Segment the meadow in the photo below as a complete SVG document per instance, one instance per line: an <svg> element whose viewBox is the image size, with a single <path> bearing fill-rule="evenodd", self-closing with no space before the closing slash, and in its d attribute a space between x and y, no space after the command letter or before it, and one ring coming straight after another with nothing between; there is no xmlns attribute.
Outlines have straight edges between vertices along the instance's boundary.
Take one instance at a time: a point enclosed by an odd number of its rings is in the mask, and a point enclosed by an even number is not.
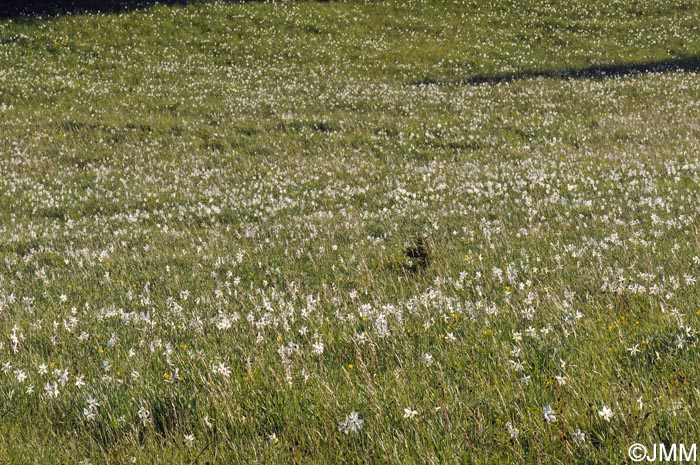
<svg viewBox="0 0 700 465"><path fill-rule="evenodd" d="M630 463L629 446L700 442L700 73L700 3L694 0L443 0L370 2L198 2L80 11L3 15L0 24L0 464L182 464L289 463L450 464Z"/></svg>

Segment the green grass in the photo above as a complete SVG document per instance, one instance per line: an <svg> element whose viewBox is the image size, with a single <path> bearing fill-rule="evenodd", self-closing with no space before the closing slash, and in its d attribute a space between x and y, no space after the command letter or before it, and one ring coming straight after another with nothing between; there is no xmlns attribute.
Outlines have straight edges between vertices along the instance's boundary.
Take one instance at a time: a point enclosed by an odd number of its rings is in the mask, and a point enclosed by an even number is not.
<svg viewBox="0 0 700 465"><path fill-rule="evenodd" d="M699 407L698 377L700 173L700 7L695 1L473 1L457 2L207 2L48 17L17 16L0 20L0 438L0 463L627 463L627 448L634 443L694 443ZM365 422L347 435L338 426L353 411ZM425 236L425 264L410 254ZM544 407L553 408L557 421L545 422ZM614 413L609 422L598 414L605 405Z"/></svg>

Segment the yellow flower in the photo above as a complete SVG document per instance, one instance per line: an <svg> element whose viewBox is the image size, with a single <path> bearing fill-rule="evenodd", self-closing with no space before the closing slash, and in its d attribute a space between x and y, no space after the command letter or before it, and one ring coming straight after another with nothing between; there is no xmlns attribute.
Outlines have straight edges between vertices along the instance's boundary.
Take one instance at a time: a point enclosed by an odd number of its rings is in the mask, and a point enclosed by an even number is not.
<svg viewBox="0 0 700 465"><path fill-rule="evenodd" d="M170 379L170 377L171 377L169 373L165 373L163 377L164 377L164 381L165 379L166 381Z"/></svg>

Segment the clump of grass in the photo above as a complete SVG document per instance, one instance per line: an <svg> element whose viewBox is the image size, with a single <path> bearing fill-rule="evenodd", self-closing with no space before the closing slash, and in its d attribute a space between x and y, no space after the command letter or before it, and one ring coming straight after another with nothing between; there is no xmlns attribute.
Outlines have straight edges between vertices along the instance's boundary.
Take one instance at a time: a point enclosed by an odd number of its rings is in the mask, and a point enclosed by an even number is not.
<svg viewBox="0 0 700 465"><path fill-rule="evenodd" d="M421 233L416 236L404 250L404 253L407 260L406 263L406 267L412 272L418 272L427 268L430 264L434 255L434 244L430 237L426 233Z"/></svg>

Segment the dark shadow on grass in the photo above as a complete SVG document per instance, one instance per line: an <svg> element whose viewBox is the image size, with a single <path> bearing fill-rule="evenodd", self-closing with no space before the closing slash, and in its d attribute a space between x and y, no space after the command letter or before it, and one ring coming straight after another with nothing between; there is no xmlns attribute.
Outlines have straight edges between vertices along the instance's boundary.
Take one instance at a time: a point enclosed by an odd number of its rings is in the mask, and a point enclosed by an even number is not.
<svg viewBox="0 0 700 465"><path fill-rule="evenodd" d="M202 3L206 3L206 0L34 0L0 0L0 19L4 19L40 17L50 17L71 14L96 13L119 13L159 5L182 5ZM245 3L251 0L228 0L232 3Z"/></svg>
<svg viewBox="0 0 700 465"><path fill-rule="evenodd" d="M527 71L508 73L501 73L490 75L476 75L461 79L448 79L444 80L428 79L414 82L413 85L472 85L505 83L523 80L543 78L564 79L600 79L625 76L677 71L686 72L696 72L700 70L700 56L696 55L648 62L637 62L621 64L597 65L585 68L575 69L555 70Z"/></svg>

